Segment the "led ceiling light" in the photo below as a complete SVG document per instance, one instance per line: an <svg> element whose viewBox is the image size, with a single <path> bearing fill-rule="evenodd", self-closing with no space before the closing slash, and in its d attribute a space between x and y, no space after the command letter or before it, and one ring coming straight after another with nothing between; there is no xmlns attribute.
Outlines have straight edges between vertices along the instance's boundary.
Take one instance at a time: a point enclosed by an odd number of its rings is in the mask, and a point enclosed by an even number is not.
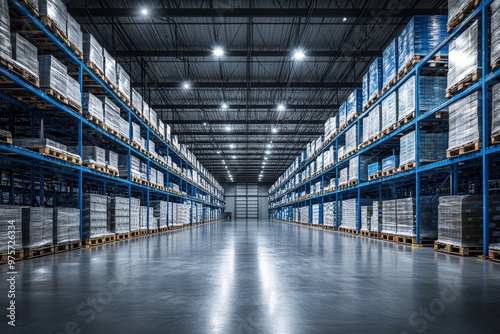
<svg viewBox="0 0 500 334"><path fill-rule="evenodd" d="M231 132L231 128L229 125L225 127L225 130L229 132L230 130Z"/></svg>
<svg viewBox="0 0 500 334"><path fill-rule="evenodd" d="M145 16L146 15L148 15L148 10L146 9L142 9L141 12L141 14Z"/></svg>
<svg viewBox="0 0 500 334"><path fill-rule="evenodd" d="M272 128L271 132L272 130L272 133L276 133L279 131L275 128Z"/></svg>
<svg viewBox="0 0 500 334"><path fill-rule="evenodd" d="M222 48L218 47L214 49L213 54L218 57L223 56L224 54L224 50Z"/></svg>
<svg viewBox="0 0 500 334"><path fill-rule="evenodd" d="M299 61L304 59L305 55L303 51L301 50L296 50L294 54L294 58L295 60L299 60Z"/></svg>
<svg viewBox="0 0 500 334"><path fill-rule="evenodd" d="M277 110L280 111L285 111L286 109L285 105L284 104L280 104L277 106Z"/></svg>
<svg viewBox="0 0 500 334"><path fill-rule="evenodd" d="M188 82L184 82L183 84L183 88L186 89L190 89L191 86L190 85Z"/></svg>
<svg viewBox="0 0 500 334"><path fill-rule="evenodd" d="M225 103L224 102L221 106L222 109L228 109L228 105Z"/></svg>

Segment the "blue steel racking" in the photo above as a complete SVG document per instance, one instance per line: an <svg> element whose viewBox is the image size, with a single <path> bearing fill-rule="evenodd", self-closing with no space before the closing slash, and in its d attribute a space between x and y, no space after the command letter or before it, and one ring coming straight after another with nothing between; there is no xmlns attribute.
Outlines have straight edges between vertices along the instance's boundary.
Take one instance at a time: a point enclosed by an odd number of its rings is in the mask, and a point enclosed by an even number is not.
<svg viewBox="0 0 500 334"><path fill-rule="evenodd" d="M147 228L149 229L149 198L175 202L189 201L202 204L202 208L218 209L220 218L224 209L224 198L223 189L207 177L195 166L191 165L185 157L168 142L162 138L154 131L109 87L50 30L29 10L17 0L9 0L10 6L21 14L30 24L43 33L65 58L64 61L78 67L78 80L81 92L85 90L84 76L90 77L100 90L113 99L127 114L129 125L129 135L132 136L131 120L139 124L142 132L146 134L146 151L149 151L149 140L152 139L163 148L166 156L170 156L179 166L181 171L185 168L191 171L195 170L212 188L211 190L189 179L183 174L171 170L128 143L106 131L76 111L21 78L4 67L0 65L0 75L9 80L13 88L19 89L51 106L52 110L43 112L43 118L57 123L58 116L66 117L76 124L75 128L59 129L59 133L77 138L78 156L82 156L82 146L86 130L101 136L104 145L109 145L127 154L128 174L126 178L114 176L85 167L5 143L0 143L1 159L12 166L2 166L2 172L10 174L10 185L8 191L11 203L16 196L24 196L23 187L16 186L14 172L23 173L14 167L27 166L30 170L28 177L23 181L29 185L31 202L38 196L38 201L42 206L47 196L45 184L46 179L64 180L64 184L69 187L69 195L78 195L78 206L82 211L84 189L94 192L102 192L141 198L147 206L148 214ZM180 193L170 191L166 188L157 188L131 181L130 161L132 153L147 163L148 171L151 165L164 172L166 185L173 181L179 183ZM34 135L34 120L37 109L17 100L14 95L9 93L10 89L1 89L0 99L30 114L31 119L30 132ZM202 210L202 217L191 217L190 226L194 222L208 221L209 217L205 217L205 210ZM80 217L80 230L82 230L83 213ZM0 196L4 192L4 188L0 186ZM199 197L204 196L208 201Z"/></svg>
<svg viewBox="0 0 500 334"><path fill-rule="evenodd" d="M479 193L483 195L483 255L488 257L489 239L489 173L495 172L494 167L489 168L489 161L499 161L500 145L492 146L490 143L489 121L491 117L489 110L491 95L489 87L500 79L500 69L490 71L489 56L489 7L494 0L484 0L431 52L418 63L391 88L383 94L377 102L361 114L356 120L340 131L318 151L305 161L283 181L270 191L269 203L270 207L269 212L270 217L277 217L283 220L292 220L290 216L285 216L285 208L290 215L293 207L310 206L314 203L322 203L335 199L336 217L335 227L339 228L339 201L344 197L354 197L358 198L357 217L357 231L361 228L359 201L362 197L362 192L375 194L381 200L384 192L392 192L392 197L396 196L396 184L411 186L416 200L416 241L420 244L420 199L423 177L434 184L438 191L450 180L450 194L454 195L459 192L459 173L464 175L475 181L475 185L480 187ZM440 50L463 32L475 18L480 18L481 26L481 61L482 73L479 80L453 96L444 103L420 115L420 78L422 71L430 69L425 66ZM358 126L358 144L360 141L362 121L376 105L393 93L413 75L416 79L415 92L415 103L416 117L389 134L361 149L351 156L329 167L311 178L304 180L291 188L285 189L286 182L302 171L322 153L334 145L335 149L336 161L338 161L338 149L346 132L353 126ZM420 128L430 120L439 125L439 121L432 116L464 97L476 91L481 91L482 122L481 127L481 149L476 152L442 160L431 164L421 165L419 157L420 147ZM293 190L298 189L307 191L313 183L319 180L325 185L325 181L339 174L339 166L346 166L346 162L361 155L376 151L381 148L390 149L390 146L383 146L413 128L416 134L416 168L370 181L365 181L343 189L339 189L337 180L335 190L284 203L277 202ZM320 214L320 224L324 223ZM480 175L476 174L480 169Z"/></svg>

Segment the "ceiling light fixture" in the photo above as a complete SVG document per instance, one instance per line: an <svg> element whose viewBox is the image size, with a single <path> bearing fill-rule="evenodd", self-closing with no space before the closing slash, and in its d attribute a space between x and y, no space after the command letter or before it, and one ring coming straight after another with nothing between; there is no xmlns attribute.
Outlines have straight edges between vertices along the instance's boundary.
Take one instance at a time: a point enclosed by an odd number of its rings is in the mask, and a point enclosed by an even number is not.
<svg viewBox="0 0 500 334"><path fill-rule="evenodd" d="M232 159L236 159L236 156L232 156Z"/></svg>
<svg viewBox="0 0 500 334"><path fill-rule="evenodd" d="M186 89L190 89L191 86L190 85L188 82L184 82L183 84L183 88Z"/></svg>
<svg viewBox="0 0 500 334"><path fill-rule="evenodd" d="M265 154L269 155L270 154L272 153L268 150L264 152L266 153Z"/></svg>
<svg viewBox="0 0 500 334"><path fill-rule="evenodd" d="M228 105L225 103L224 102L221 106L222 109L228 109Z"/></svg>
<svg viewBox="0 0 500 334"><path fill-rule="evenodd" d="M218 47L214 49L213 54L218 57L220 57L224 55L224 50L222 48Z"/></svg>
<svg viewBox="0 0 500 334"><path fill-rule="evenodd" d="M272 128L271 132L272 130L272 133L276 133L279 131L275 128Z"/></svg>
<svg viewBox="0 0 500 334"><path fill-rule="evenodd" d="M217 154L220 154L222 152L218 151L217 150Z"/></svg>
<svg viewBox="0 0 500 334"><path fill-rule="evenodd" d="M347 21L347 17L344 17L343 20L343 22L346 22Z"/></svg>
<svg viewBox="0 0 500 334"><path fill-rule="evenodd" d="M141 10L141 14L145 16L146 15L148 15L148 10L144 8L144 9Z"/></svg>
<svg viewBox="0 0 500 334"><path fill-rule="evenodd" d="M284 104L280 104L277 106L277 110L280 111L285 111L286 109L285 105Z"/></svg>
<svg viewBox="0 0 500 334"><path fill-rule="evenodd" d="M231 131L231 127L229 125L225 127L225 130L229 132Z"/></svg>
<svg viewBox="0 0 500 334"><path fill-rule="evenodd" d="M299 61L304 59L305 55L303 51L301 50L296 50L294 54L294 58L295 60L299 60Z"/></svg>
<svg viewBox="0 0 500 334"><path fill-rule="evenodd" d="M234 144L230 144L230 149L234 149L235 147L235 145Z"/></svg>

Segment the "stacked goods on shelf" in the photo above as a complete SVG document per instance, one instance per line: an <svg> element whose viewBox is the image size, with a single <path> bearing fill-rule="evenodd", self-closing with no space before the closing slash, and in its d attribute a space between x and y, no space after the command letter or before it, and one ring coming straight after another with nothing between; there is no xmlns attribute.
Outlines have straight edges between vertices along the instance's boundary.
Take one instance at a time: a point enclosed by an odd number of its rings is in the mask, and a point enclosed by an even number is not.
<svg viewBox="0 0 500 334"><path fill-rule="evenodd" d="M292 221L296 222L300 222L300 208L293 208L293 214Z"/></svg>
<svg viewBox="0 0 500 334"><path fill-rule="evenodd" d="M428 133L420 132L420 148L419 157L420 163L427 163L439 161L445 159L448 139L448 133ZM415 130L400 138L400 166L416 161L416 135Z"/></svg>
<svg viewBox="0 0 500 334"><path fill-rule="evenodd" d="M83 220L82 235L83 239L99 237L110 234L108 228L107 202L108 200L107 196L85 193L87 194L83 194Z"/></svg>
<svg viewBox="0 0 500 334"><path fill-rule="evenodd" d="M140 214L139 223L139 230L142 231L147 230L148 228L147 223L148 215L148 211L147 213L148 207L146 206L140 206L140 211L139 209Z"/></svg>
<svg viewBox="0 0 500 334"><path fill-rule="evenodd" d="M60 94L63 98L67 96L67 68L60 62L54 57L50 55L45 55L43 56L38 56L39 65L40 87L45 88L49 88Z"/></svg>
<svg viewBox="0 0 500 334"><path fill-rule="evenodd" d="M344 156L346 153L346 146L341 146L340 148L339 146L338 155L339 161L340 159L340 158Z"/></svg>
<svg viewBox="0 0 500 334"><path fill-rule="evenodd" d="M190 202L186 202L188 203L178 204L177 207L177 225L183 225L190 224L191 220L190 213Z"/></svg>
<svg viewBox="0 0 500 334"><path fill-rule="evenodd" d="M133 231L138 231L140 227L140 199L130 197L132 198L128 199L130 200L130 231L135 232Z"/></svg>
<svg viewBox="0 0 500 334"><path fill-rule="evenodd" d="M60 31L64 33L66 32L67 20L67 16L68 14L66 6L62 0L39 0L38 3L39 7L40 17L47 17L52 20Z"/></svg>
<svg viewBox="0 0 500 334"><path fill-rule="evenodd" d="M139 125L133 122L131 122L132 126L132 141L136 143L136 144L140 146L141 144L141 130Z"/></svg>
<svg viewBox="0 0 500 334"><path fill-rule="evenodd" d="M46 149L56 151L63 153L67 156L70 156L76 158L80 158L76 151L72 151L73 148L60 143L50 139L44 138L30 138L20 139L18 138L13 140L13 144L19 147L31 149Z"/></svg>
<svg viewBox="0 0 500 334"><path fill-rule="evenodd" d="M357 199L348 199L350 200L346 200L342 201L341 209L339 210L341 213L341 220L340 227L354 229L358 228L357 227L357 222L356 224L357 218L356 219L357 213Z"/></svg>
<svg viewBox="0 0 500 334"><path fill-rule="evenodd" d="M369 94L370 76L370 71L367 71L364 75L362 79L362 104L364 107L368 105L370 98Z"/></svg>
<svg viewBox="0 0 500 334"><path fill-rule="evenodd" d="M416 198L412 197L409 198L397 199L397 224L396 235L405 236L416 237L416 223L415 219L416 215ZM437 198L430 196L420 196L420 238L437 238L437 210L438 212L437 205L438 203Z"/></svg>
<svg viewBox="0 0 500 334"><path fill-rule="evenodd" d="M157 178L157 182L156 184L160 186L164 186L164 175L162 171L158 170L157 173L157 175L156 180Z"/></svg>
<svg viewBox="0 0 500 334"><path fill-rule="evenodd" d="M81 92L81 88L79 82L71 77L71 76L67 75L66 77L67 83L67 96L68 100L79 107L81 107L82 96Z"/></svg>
<svg viewBox="0 0 500 334"><path fill-rule="evenodd" d="M119 126L118 123L118 118L122 118L120 116L120 109L111 99L106 96L98 96L99 100L100 99L103 104L104 117L104 121L105 125L113 130L118 131Z"/></svg>
<svg viewBox="0 0 500 334"><path fill-rule="evenodd" d="M380 163L378 162L374 162L376 163L369 164L367 170L368 168L368 177L375 175L380 171Z"/></svg>
<svg viewBox="0 0 500 334"><path fill-rule="evenodd" d="M155 111L151 108L150 107L149 114L149 118L152 128L156 130L157 128L158 120L156 111ZM187 155L185 151L183 152L182 152L185 156Z"/></svg>
<svg viewBox="0 0 500 334"><path fill-rule="evenodd" d="M53 244L53 208L37 207L26 207L22 209L22 243L23 247L32 249L33 248L37 248Z"/></svg>
<svg viewBox="0 0 500 334"><path fill-rule="evenodd" d="M104 66L103 49L94 37L89 33L83 33L83 52L84 60L89 63L96 67L101 73L104 73Z"/></svg>
<svg viewBox="0 0 500 334"><path fill-rule="evenodd" d="M323 204L323 225L330 226L334 226L336 221L335 202L328 202Z"/></svg>
<svg viewBox="0 0 500 334"><path fill-rule="evenodd" d="M338 184L339 186L344 185L348 183L349 167L348 167L340 170L340 175L338 179Z"/></svg>
<svg viewBox="0 0 500 334"><path fill-rule="evenodd" d="M377 97L381 94L383 82L383 73L382 58L376 58L374 62L370 65L369 70L369 101Z"/></svg>
<svg viewBox="0 0 500 334"><path fill-rule="evenodd" d="M387 47L383 52L382 58L383 68L383 87L388 87L389 83L394 82L398 73L398 48L397 39L394 39Z"/></svg>
<svg viewBox="0 0 500 334"><path fill-rule="evenodd" d="M491 133L492 135L496 135L500 133L500 84L496 84L492 89L492 118ZM495 143L498 143L500 140L496 140Z"/></svg>
<svg viewBox="0 0 500 334"><path fill-rule="evenodd" d="M481 1L465 0L448 0L448 19L447 23L450 31L462 20L461 17L463 17L466 12L466 10L468 7L471 11L473 8L472 4L476 3L477 5Z"/></svg>
<svg viewBox="0 0 500 334"><path fill-rule="evenodd" d="M382 203L382 211L381 232L383 233L392 234L396 234L397 230L397 200L383 200Z"/></svg>
<svg viewBox="0 0 500 334"><path fill-rule="evenodd" d="M113 233L126 233L130 231L130 221L131 216L129 212L130 200L129 198L115 197L108 197L108 217L109 221L108 230Z"/></svg>
<svg viewBox="0 0 500 334"><path fill-rule="evenodd" d="M8 4L8 0L0 0L0 58L12 59L12 51L10 39L10 20Z"/></svg>
<svg viewBox="0 0 500 334"><path fill-rule="evenodd" d="M367 179L367 175L368 163L370 159L370 157L366 156L357 156L349 160L349 167L348 178L349 182L354 181L366 181ZM358 166L359 168L359 174L358 171Z"/></svg>
<svg viewBox="0 0 500 334"><path fill-rule="evenodd" d="M448 151L470 143L478 142L481 137L482 114L481 109L481 92L475 92L459 100L449 106L449 130Z"/></svg>
<svg viewBox="0 0 500 334"><path fill-rule="evenodd" d="M115 152L108 150L106 150L106 166L108 169L112 169L114 171L118 172L119 168L118 158L118 154Z"/></svg>
<svg viewBox="0 0 500 334"><path fill-rule="evenodd" d="M382 101L381 108L381 132L389 128L396 123L398 118L397 101L397 97L396 92L393 92Z"/></svg>
<svg viewBox="0 0 500 334"><path fill-rule="evenodd" d="M149 181L153 184L157 184L157 170L155 168L151 167L150 166L149 175Z"/></svg>
<svg viewBox="0 0 500 334"><path fill-rule="evenodd" d="M377 201L373 201L372 206L372 214L370 223L371 223L370 227L370 231L379 233L382 229L382 202Z"/></svg>
<svg viewBox="0 0 500 334"><path fill-rule="evenodd" d="M9 231L15 231L15 235L18 242L22 241L22 220L23 208L19 206L5 205L0 205L0 254L5 254L9 252L12 248L8 248L10 238L9 237ZM19 248L19 244L20 243L16 243L15 249L18 250ZM14 224L10 224L11 221Z"/></svg>
<svg viewBox="0 0 500 334"><path fill-rule="evenodd" d="M154 210L152 206L150 206L149 209L148 213L148 217L149 223L148 230L152 230L160 228L159 227L159 219L155 217L154 212Z"/></svg>
<svg viewBox="0 0 500 334"><path fill-rule="evenodd" d="M131 155L130 158L130 172L132 177L135 177L140 178L141 176L140 168L141 164L140 159L135 156ZM120 176L124 177L128 175L128 166L127 155L120 154L119 157L119 161L118 168Z"/></svg>
<svg viewBox="0 0 500 334"><path fill-rule="evenodd" d="M121 65L117 64L116 69L117 75L117 79L116 84L119 92L124 95L127 100L130 100L130 78L129 74L125 71Z"/></svg>
<svg viewBox="0 0 500 334"><path fill-rule="evenodd" d="M142 114L143 108L143 99L141 95L134 89L131 89L131 96L132 100L131 102L133 107L141 114Z"/></svg>
<svg viewBox="0 0 500 334"><path fill-rule="evenodd" d="M345 146L345 153L347 154L356 150L357 148L357 126L353 126L348 130L346 131L345 138L346 145Z"/></svg>
<svg viewBox="0 0 500 334"><path fill-rule="evenodd" d="M111 56L107 50L103 48L103 57L104 65L103 63L104 70L104 74L106 78L107 79L114 85L116 81L117 74L116 71L116 67L117 67L115 59Z"/></svg>
<svg viewBox="0 0 500 334"><path fill-rule="evenodd" d="M309 222L309 208L308 206L304 206L300 208L300 212L299 214L300 218L299 222L306 224L310 223Z"/></svg>
<svg viewBox="0 0 500 334"><path fill-rule="evenodd" d="M69 41L74 48L79 52L83 54L83 34L81 30L81 28L77 21L69 14L68 14L67 18L66 35Z"/></svg>
<svg viewBox="0 0 500 334"><path fill-rule="evenodd" d="M361 113L362 109L362 94L361 90L357 89L355 89L348 97L346 103L346 122L350 120L357 115Z"/></svg>
<svg viewBox="0 0 500 334"><path fill-rule="evenodd" d="M96 118L97 119L102 122L104 122L104 117L103 104L101 100L92 94L90 93L84 93L82 96L82 101L83 113L91 116Z"/></svg>
<svg viewBox="0 0 500 334"><path fill-rule="evenodd" d="M339 129L346 124L347 120L347 101L343 102L345 103L342 103L339 109L338 115L339 121Z"/></svg>
<svg viewBox="0 0 500 334"><path fill-rule="evenodd" d="M12 58L16 63L36 77L38 78L39 67L39 63L37 57L38 50L35 46L30 43L18 33L11 33Z"/></svg>
<svg viewBox="0 0 500 334"><path fill-rule="evenodd" d="M381 105L379 104L375 106L365 118L363 118L363 130L362 137L363 143L375 137L380 133L381 121Z"/></svg>
<svg viewBox="0 0 500 334"><path fill-rule="evenodd" d="M462 82L471 82L477 80L480 75L477 74L480 69L481 58L480 37L478 22L477 20L458 37L450 43L449 67L447 85L447 93L452 94L461 89L456 89L458 84Z"/></svg>
<svg viewBox="0 0 500 334"><path fill-rule="evenodd" d="M373 211L373 207L371 206L361 206L361 231L370 231L371 229L371 222Z"/></svg>
<svg viewBox="0 0 500 334"><path fill-rule="evenodd" d="M57 245L80 240L80 210L76 208L69 208L57 207L53 209L53 243Z"/></svg>
<svg viewBox="0 0 500 334"><path fill-rule="evenodd" d="M463 247L478 247L483 245L483 201L482 196L468 195L460 195L458 196L446 196L440 197L438 209L438 242L451 245ZM498 243L500 240L500 198L496 196L489 196L490 243Z"/></svg>
<svg viewBox="0 0 500 334"><path fill-rule="evenodd" d="M382 170L383 172L386 171L396 168L399 166L399 158L397 155L393 155L383 159L382 162Z"/></svg>
<svg viewBox="0 0 500 334"><path fill-rule="evenodd" d="M319 217L320 215L319 204L313 204L312 207L312 224L317 225L319 224Z"/></svg>
<svg viewBox="0 0 500 334"><path fill-rule="evenodd" d="M428 111L446 102L446 96L445 92L446 88L446 77L432 76L420 76L420 81L419 92L420 96L419 103L420 104L419 111ZM415 76L411 76L398 90L398 109L399 113L398 120L401 120L416 111L416 81Z"/></svg>
<svg viewBox="0 0 500 334"><path fill-rule="evenodd" d="M95 165L103 167L106 167L106 150L96 146L82 146L82 162L85 164ZM73 147L74 150L78 147Z"/></svg>
<svg viewBox="0 0 500 334"><path fill-rule="evenodd" d="M400 71L409 65L412 65L416 57L421 56L425 56L435 49L448 35L446 28L446 24L447 16L443 15L434 15L432 16L414 16L402 32L398 38L398 67ZM440 56L448 55L448 47L445 46L436 54Z"/></svg>
<svg viewBox="0 0 500 334"><path fill-rule="evenodd" d="M167 204L168 210L168 225L171 226L175 226L177 223L177 204L172 202L168 202L168 206Z"/></svg>
<svg viewBox="0 0 500 334"><path fill-rule="evenodd" d="M143 180L147 181L148 179L149 171L146 163L145 163L141 161L140 164L140 178Z"/></svg>
<svg viewBox="0 0 500 334"><path fill-rule="evenodd" d="M491 9L492 13L491 18L491 65L493 69L497 69L500 64L500 0L496 0L492 2Z"/></svg>

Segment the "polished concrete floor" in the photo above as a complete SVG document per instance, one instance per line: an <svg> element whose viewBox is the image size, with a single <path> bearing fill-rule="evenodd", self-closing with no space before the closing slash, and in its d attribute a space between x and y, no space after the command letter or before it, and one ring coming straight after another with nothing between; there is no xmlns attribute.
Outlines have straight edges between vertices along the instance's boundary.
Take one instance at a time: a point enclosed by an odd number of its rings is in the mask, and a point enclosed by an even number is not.
<svg viewBox="0 0 500 334"><path fill-rule="evenodd" d="M167 234L149 236L17 263L16 300L16 328L7 327L7 265L0 266L1 321L0 333L404 333L498 333L500 302L500 264L436 253L429 249L418 249L407 246L282 223L243 220L200 226Z"/></svg>

